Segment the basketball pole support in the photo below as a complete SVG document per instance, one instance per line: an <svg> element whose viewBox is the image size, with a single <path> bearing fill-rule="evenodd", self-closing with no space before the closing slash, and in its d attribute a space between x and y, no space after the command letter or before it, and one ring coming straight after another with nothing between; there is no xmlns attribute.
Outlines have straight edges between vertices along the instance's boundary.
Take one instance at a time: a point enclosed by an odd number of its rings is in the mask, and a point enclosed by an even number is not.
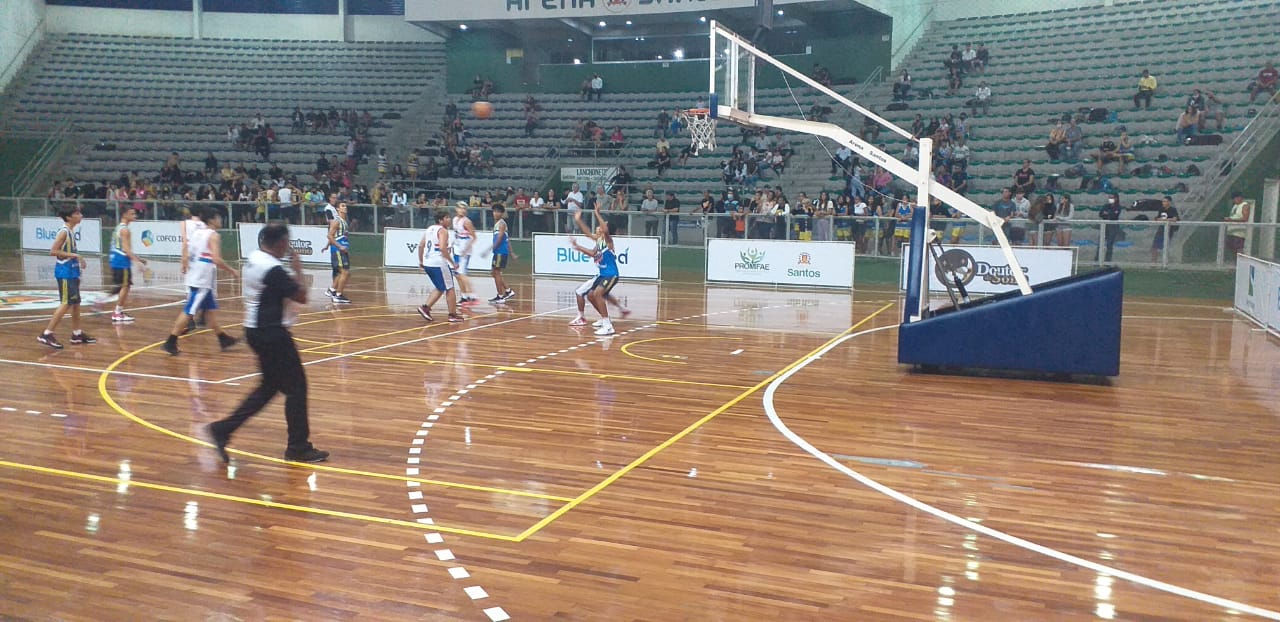
<svg viewBox="0 0 1280 622"><path fill-rule="evenodd" d="M932 140L914 138L908 132L768 55L712 20L711 24L710 115L747 126L764 127L828 138L917 187L916 209L913 215L906 298L898 338L898 361L925 369L955 369L1007 370L1012 372L1114 376L1119 374L1123 273L1111 269L1040 284L1034 293L1003 229L1005 220L943 185L932 183ZM930 198L936 198L989 229L996 239L1016 289L1002 294L931 310L929 306L928 270L926 258ZM917 166L913 168L835 124L757 114L754 105L756 57L920 146ZM720 37L730 42L726 61L725 102L721 105L716 89L716 57ZM746 102L740 101L739 49L749 52Z"/></svg>

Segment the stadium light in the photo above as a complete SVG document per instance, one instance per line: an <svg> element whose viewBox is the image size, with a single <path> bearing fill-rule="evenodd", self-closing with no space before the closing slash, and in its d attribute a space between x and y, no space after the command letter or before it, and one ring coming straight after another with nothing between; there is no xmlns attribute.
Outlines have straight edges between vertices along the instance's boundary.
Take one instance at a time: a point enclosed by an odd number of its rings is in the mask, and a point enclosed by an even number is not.
<svg viewBox="0 0 1280 622"><path fill-rule="evenodd" d="M777 15L780 16L784 16L784 10L779 9L777 12Z"/></svg>
<svg viewBox="0 0 1280 622"><path fill-rule="evenodd" d="M465 24L461 24L460 23L459 28L461 31L465 31L468 30L468 26Z"/></svg>
<svg viewBox="0 0 1280 622"><path fill-rule="evenodd" d="M632 20L626 20L625 24L628 26L632 26L633 24Z"/></svg>
<svg viewBox="0 0 1280 622"><path fill-rule="evenodd" d="M599 27L603 28L607 26L607 24L605 21L601 20L598 24Z"/></svg>
<svg viewBox="0 0 1280 622"><path fill-rule="evenodd" d="M707 17L705 16L701 16L699 19L700 22L705 23L707 22Z"/></svg>
<svg viewBox="0 0 1280 622"><path fill-rule="evenodd" d="M673 51L673 57L678 60L684 59L684 53L683 49L677 49Z"/></svg>
<svg viewBox="0 0 1280 622"><path fill-rule="evenodd" d="M581 65L582 63L581 59L579 58L574 58L573 60L573 64L576 65Z"/></svg>

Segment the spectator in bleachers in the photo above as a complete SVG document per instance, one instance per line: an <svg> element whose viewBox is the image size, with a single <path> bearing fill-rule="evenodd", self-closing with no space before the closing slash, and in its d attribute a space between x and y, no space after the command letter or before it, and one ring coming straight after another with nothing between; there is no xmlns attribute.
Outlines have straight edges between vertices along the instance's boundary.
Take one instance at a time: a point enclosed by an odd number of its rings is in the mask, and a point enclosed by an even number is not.
<svg viewBox="0 0 1280 622"><path fill-rule="evenodd" d="M948 81L947 96L955 96L963 87L963 73L959 66L950 66L948 69Z"/></svg>
<svg viewBox="0 0 1280 622"><path fill-rule="evenodd" d="M609 189L611 193L620 189L624 192L629 193L630 187L634 182L634 178L624 165L620 165L617 171L608 181Z"/></svg>
<svg viewBox="0 0 1280 622"><path fill-rule="evenodd" d="M1187 106L1179 116L1176 123L1176 145L1184 145L1190 138L1196 134L1196 130L1200 122L1200 113L1193 106Z"/></svg>
<svg viewBox="0 0 1280 622"><path fill-rule="evenodd" d="M990 53L984 43L980 42L976 51L976 56L974 66L977 71L981 74L985 74L985 69L990 60Z"/></svg>
<svg viewBox="0 0 1280 622"><path fill-rule="evenodd" d="M204 162L204 175L211 180L219 170L219 164L217 159L211 151L209 151Z"/></svg>
<svg viewBox="0 0 1280 622"><path fill-rule="evenodd" d="M831 160L830 175L834 177L839 171L842 175L847 174L852 164L853 156L852 150L847 145L841 145L836 151Z"/></svg>
<svg viewBox="0 0 1280 622"><path fill-rule="evenodd" d="M912 81L909 72L904 69L899 78L893 83L893 101L905 101L910 95Z"/></svg>
<svg viewBox="0 0 1280 622"><path fill-rule="evenodd" d="M1016 193L1020 191L1024 193L1030 193L1035 191L1036 187L1036 174L1029 159L1023 161L1022 167L1014 172L1012 190Z"/></svg>
<svg viewBox="0 0 1280 622"><path fill-rule="evenodd" d="M825 67L818 63L814 63L813 70L811 76L815 81L824 86L830 87L833 84L831 72Z"/></svg>
<svg viewBox="0 0 1280 622"><path fill-rule="evenodd" d="M973 117L977 117L979 107L984 115L989 112L990 101L992 94L990 87L984 79L975 91L974 96L968 103Z"/></svg>
<svg viewBox="0 0 1280 622"><path fill-rule="evenodd" d="M656 126L654 130L654 138L665 138L668 134L669 126L673 117L664 109L658 113L656 121Z"/></svg>
<svg viewBox="0 0 1280 622"><path fill-rule="evenodd" d="M1195 108L1199 113L1206 109L1206 101L1200 89L1193 89L1192 93L1187 98L1184 104L1183 108L1190 107Z"/></svg>
<svg viewBox="0 0 1280 622"><path fill-rule="evenodd" d="M534 137L534 131L537 127L540 121L539 111L535 109L528 109L524 112L525 116L525 137Z"/></svg>
<svg viewBox="0 0 1280 622"><path fill-rule="evenodd" d="M602 100L602 96L604 88L604 82L602 77L597 73L592 76L589 83L589 89L587 95L587 101L591 101L592 96L594 96L598 102Z"/></svg>
<svg viewBox="0 0 1280 622"><path fill-rule="evenodd" d="M1170 223L1167 227L1163 226L1155 229L1151 251L1151 263L1157 263L1165 247L1166 235L1170 242L1179 227L1171 223L1176 223L1181 219L1177 209L1173 204L1172 196L1166 195L1161 199L1161 207L1153 219L1154 223L1161 224Z"/></svg>
<svg viewBox="0 0 1280 622"><path fill-rule="evenodd" d="M917 138L921 137L926 129L926 125L921 114L917 113L911 125L911 133L912 137Z"/></svg>
<svg viewBox="0 0 1280 622"><path fill-rule="evenodd" d="M681 209L681 204L674 191L668 191L663 206L663 212L667 220L667 244L674 245L678 243L678 232L679 216Z"/></svg>
<svg viewBox="0 0 1280 622"><path fill-rule="evenodd" d="M1061 119L1057 119L1049 134L1048 142L1045 146L1045 150L1051 161L1057 161L1061 159L1063 147L1066 140L1066 129Z"/></svg>
<svg viewBox="0 0 1280 622"><path fill-rule="evenodd" d="M972 43L969 43L961 54L961 59L965 72L972 71L976 69L975 65L977 61L977 53Z"/></svg>
<svg viewBox="0 0 1280 622"><path fill-rule="evenodd" d="M645 191L639 210L644 214L645 230L645 236L657 236L660 222L659 219L659 202L655 196L652 188Z"/></svg>
<svg viewBox="0 0 1280 622"><path fill-rule="evenodd" d="M871 116L867 115L863 115L863 121L860 136L863 140L874 143L878 141L881 129L880 124ZM874 108L869 107L867 111L875 113Z"/></svg>
<svg viewBox="0 0 1280 622"><path fill-rule="evenodd" d="M951 159L952 165L967 169L971 155L971 150L965 138L958 138L953 142Z"/></svg>
<svg viewBox="0 0 1280 622"><path fill-rule="evenodd" d="M1200 115L1197 127L1198 131L1204 131L1206 127L1208 119L1212 118L1216 124L1216 131L1221 132L1224 126L1226 104L1219 99L1213 91L1205 91L1205 105Z"/></svg>
<svg viewBox="0 0 1280 622"><path fill-rule="evenodd" d="M1008 188L1003 188L1001 197L991 208L995 216L1003 220L1002 230L1006 237L1011 239L1012 233L1012 227L1011 220L1014 216L1016 207L1012 199L1012 191Z"/></svg>
<svg viewBox="0 0 1280 622"><path fill-rule="evenodd" d="M1277 70L1272 62L1267 62L1263 69L1259 71L1256 78L1250 84L1247 89L1250 93L1250 103L1254 103L1258 94L1264 92L1268 93L1271 97L1277 93L1277 85L1280 84L1280 71Z"/></svg>
<svg viewBox="0 0 1280 622"><path fill-rule="evenodd" d="M1068 126L1065 131L1065 139L1063 153L1064 159L1070 161L1074 161L1079 159L1081 151L1084 146L1084 138L1083 131L1079 126L1074 117L1068 121Z"/></svg>
<svg viewBox="0 0 1280 622"><path fill-rule="evenodd" d="M830 114L832 114L833 110L830 106L821 105L815 101L809 110L809 119L813 121L823 122L827 122Z"/></svg>
<svg viewBox="0 0 1280 622"><path fill-rule="evenodd" d="M1229 207L1230 213L1223 220L1230 223L1248 223L1252 221L1251 204L1245 201L1243 194L1239 191L1234 191L1232 195L1232 202ZM1226 230L1226 242L1233 259L1238 259L1238 255L1244 252L1244 246L1248 230L1243 226L1234 226Z"/></svg>
<svg viewBox="0 0 1280 622"><path fill-rule="evenodd" d="M1144 69L1138 81L1138 91L1133 98L1134 110L1139 109L1140 103L1145 103L1145 107L1148 111L1151 106L1151 102L1158 86L1157 79L1150 74L1149 70Z"/></svg>
<svg viewBox="0 0 1280 622"><path fill-rule="evenodd" d="M1105 249L1103 261L1110 263L1113 259L1114 246L1119 240L1121 233L1121 226L1113 224L1104 225L1104 245ZM1122 207L1118 193L1110 193L1106 203L1099 212L1099 219L1109 221L1119 221L1122 211Z"/></svg>
<svg viewBox="0 0 1280 622"><path fill-rule="evenodd" d="M445 105L445 118L447 122L458 118L458 108L455 102L448 100Z"/></svg>
<svg viewBox="0 0 1280 622"><path fill-rule="evenodd" d="M958 44L953 44L950 53L944 63L944 67L949 70L955 70L960 72L964 72L963 54L959 49Z"/></svg>
<svg viewBox="0 0 1280 622"><path fill-rule="evenodd" d="M1108 137L1104 139L1097 152L1095 152L1094 157L1097 171L1099 175L1105 174L1105 167L1107 163L1114 161L1119 162L1120 171L1123 173L1125 165L1119 153L1119 148L1117 144Z"/></svg>
<svg viewBox="0 0 1280 622"><path fill-rule="evenodd" d="M658 150L654 164L658 177L661 177L672 165L672 161L669 149L663 148Z"/></svg>

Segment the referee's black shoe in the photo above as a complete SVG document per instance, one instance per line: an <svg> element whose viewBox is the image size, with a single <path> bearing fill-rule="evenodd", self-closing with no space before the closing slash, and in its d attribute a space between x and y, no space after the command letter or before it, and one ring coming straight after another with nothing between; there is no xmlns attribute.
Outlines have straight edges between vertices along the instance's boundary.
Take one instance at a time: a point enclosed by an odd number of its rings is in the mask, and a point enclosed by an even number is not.
<svg viewBox="0 0 1280 622"><path fill-rule="evenodd" d="M219 456L224 463L229 463L230 459L229 455L226 449L230 437L225 433L219 431L215 423L208 424L205 429Z"/></svg>
<svg viewBox="0 0 1280 622"><path fill-rule="evenodd" d="M287 462L317 463L326 461L331 453L316 449L312 447L306 450L298 452L286 451L284 458Z"/></svg>

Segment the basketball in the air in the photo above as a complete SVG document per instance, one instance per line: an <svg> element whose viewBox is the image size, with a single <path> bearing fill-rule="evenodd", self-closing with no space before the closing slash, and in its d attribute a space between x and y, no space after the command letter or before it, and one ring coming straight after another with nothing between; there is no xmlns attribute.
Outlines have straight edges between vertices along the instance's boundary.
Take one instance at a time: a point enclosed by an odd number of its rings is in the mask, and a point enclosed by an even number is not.
<svg viewBox="0 0 1280 622"><path fill-rule="evenodd" d="M493 107L491 103L486 101L477 101L472 104L472 112L474 117L478 119L487 119L491 117L493 112Z"/></svg>

